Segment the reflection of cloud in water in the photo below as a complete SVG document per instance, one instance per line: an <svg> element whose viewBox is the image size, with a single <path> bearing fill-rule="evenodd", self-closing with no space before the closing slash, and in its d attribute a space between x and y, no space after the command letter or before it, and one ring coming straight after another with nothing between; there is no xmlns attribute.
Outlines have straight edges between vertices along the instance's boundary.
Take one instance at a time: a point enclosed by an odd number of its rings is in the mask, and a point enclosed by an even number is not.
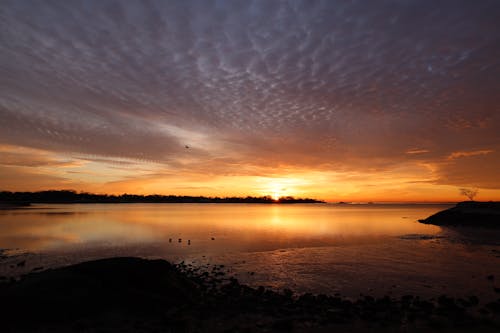
<svg viewBox="0 0 500 333"><path fill-rule="evenodd" d="M19 249L19 251L25 251L21 249L37 250L38 249L50 248L56 246L61 246L71 244L77 244L81 242L81 240L77 234L59 234L55 235L0 235L0 242L8 247L15 247ZM11 256L11 251L7 253Z"/></svg>

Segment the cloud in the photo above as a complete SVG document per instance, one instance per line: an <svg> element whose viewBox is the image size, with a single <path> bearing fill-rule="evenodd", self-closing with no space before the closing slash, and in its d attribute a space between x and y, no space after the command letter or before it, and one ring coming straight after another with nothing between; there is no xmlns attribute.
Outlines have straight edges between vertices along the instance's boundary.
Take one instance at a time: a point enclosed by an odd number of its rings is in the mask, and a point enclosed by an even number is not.
<svg viewBox="0 0 500 333"><path fill-rule="evenodd" d="M437 4L418 1L381 1L366 3L347 1L255 1L180 1L116 2L102 1L34 2L4 1L0 10L0 89L0 143L28 147L116 166L153 164L169 173L195 172L216 175L239 175L277 173L285 169L301 169L369 172L398 170L409 162L433 164L443 172L450 169L442 160L466 157L480 146L492 151L500 150L500 81L498 28L500 5L493 1L476 2L449 0ZM11 153L3 157L13 165L42 166L45 162L37 158L30 159ZM467 170L476 177L481 166L471 166ZM455 177L440 177L454 185Z"/></svg>
<svg viewBox="0 0 500 333"><path fill-rule="evenodd" d="M425 149L412 148L414 149L410 149L405 152L407 154L413 155L414 154L422 154L429 153L429 150Z"/></svg>
<svg viewBox="0 0 500 333"><path fill-rule="evenodd" d="M486 149L484 150L466 151L462 151L452 152L448 157L448 159L455 159L463 157L468 157L472 156L485 155L490 154L494 152L493 150Z"/></svg>
<svg viewBox="0 0 500 333"><path fill-rule="evenodd" d="M460 152L460 154L455 154L454 158L449 158L439 163L437 170L437 184L450 184L467 187L475 187L493 189L500 189L500 179L498 173L500 162L500 158L499 154L489 151L476 151L472 152Z"/></svg>
<svg viewBox="0 0 500 333"><path fill-rule="evenodd" d="M0 180L1 186L0 190L32 191L51 189L66 189L81 188L81 184L76 182L71 181L63 176L51 174L44 171L39 171L32 168L16 168L0 165Z"/></svg>
<svg viewBox="0 0 500 333"><path fill-rule="evenodd" d="M46 151L18 146L0 145L0 165L7 166L34 167L53 167L57 168L59 167L63 168L76 167L83 165L84 161L76 160L68 157L58 156Z"/></svg>

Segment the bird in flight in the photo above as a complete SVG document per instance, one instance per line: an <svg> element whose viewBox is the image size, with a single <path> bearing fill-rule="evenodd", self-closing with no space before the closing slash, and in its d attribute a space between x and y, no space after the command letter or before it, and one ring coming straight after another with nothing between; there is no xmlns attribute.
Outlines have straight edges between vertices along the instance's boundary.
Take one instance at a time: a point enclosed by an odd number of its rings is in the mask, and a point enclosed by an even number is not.
<svg viewBox="0 0 500 333"><path fill-rule="evenodd" d="M190 146L186 145L185 144L185 148L188 149L190 148Z"/></svg>

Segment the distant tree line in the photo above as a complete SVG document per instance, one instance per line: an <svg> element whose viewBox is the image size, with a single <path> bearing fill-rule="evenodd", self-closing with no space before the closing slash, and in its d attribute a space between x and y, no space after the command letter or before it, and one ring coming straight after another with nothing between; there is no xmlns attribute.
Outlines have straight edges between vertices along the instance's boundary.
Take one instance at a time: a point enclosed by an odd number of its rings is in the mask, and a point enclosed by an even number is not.
<svg viewBox="0 0 500 333"><path fill-rule="evenodd" d="M216 197L194 196L162 195L143 195L123 194L119 195L97 194L82 192L79 193L72 190L48 190L50 191L28 192L20 192L0 191L0 202L9 203L107 203L281 203L285 204L298 203L325 203L323 201L307 198L282 197L276 200L269 196L254 197L250 196L244 197Z"/></svg>

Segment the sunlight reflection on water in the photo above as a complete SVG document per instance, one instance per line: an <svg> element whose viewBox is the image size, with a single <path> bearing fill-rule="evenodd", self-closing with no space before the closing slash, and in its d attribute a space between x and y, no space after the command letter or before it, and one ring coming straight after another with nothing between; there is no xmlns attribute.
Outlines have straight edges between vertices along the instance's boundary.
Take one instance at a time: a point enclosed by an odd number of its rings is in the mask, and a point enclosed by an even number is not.
<svg viewBox="0 0 500 333"><path fill-rule="evenodd" d="M127 256L160 257L173 261L188 260L197 264L208 263L226 264L241 281L254 285L264 285L276 288L290 287L300 292L325 292L356 296L361 292L368 294L402 294L411 292L430 295L442 293L473 293L489 297L491 287L483 276L494 273L500 274L500 259L495 255L498 248L498 234L476 231L474 241L465 237L458 231L417 223L418 219L426 217L447 207L436 205L266 205L251 204L83 204L79 205L35 205L28 209L0 211L0 249L17 249L0 262L0 274L9 275L24 273L36 266L53 267L85 260L118 255ZM14 262L23 258L28 263L19 268ZM488 242L478 242L485 234L489 235Z"/></svg>

